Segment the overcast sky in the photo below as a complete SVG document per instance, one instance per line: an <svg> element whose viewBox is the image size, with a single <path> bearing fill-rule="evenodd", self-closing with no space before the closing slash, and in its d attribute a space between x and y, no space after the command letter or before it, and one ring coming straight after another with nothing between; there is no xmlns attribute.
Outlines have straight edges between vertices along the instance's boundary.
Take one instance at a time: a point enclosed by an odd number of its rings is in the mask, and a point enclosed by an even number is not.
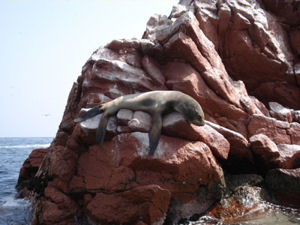
<svg viewBox="0 0 300 225"><path fill-rule="evenodd" d="M0 98L1 102L0 117L0 137L36 137L55 136L57 129L62 117L70 89L80 73L82 67L94 50L114 39L123 38L141 37L145 29L148 19L155 13L169 15L173 5L178 2L175 0L0 0L0 25L1 29L0 36Z"/></svg>

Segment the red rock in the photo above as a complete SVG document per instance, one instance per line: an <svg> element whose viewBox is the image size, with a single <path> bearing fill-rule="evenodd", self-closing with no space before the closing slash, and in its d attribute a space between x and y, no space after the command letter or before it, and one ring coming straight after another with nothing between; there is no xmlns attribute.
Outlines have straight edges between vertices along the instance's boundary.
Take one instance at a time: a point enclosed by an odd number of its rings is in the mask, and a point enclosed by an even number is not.
<svg viewBox="0 0 300 225"><path fill-rule="evenodd" d="M82 177L85 185L85 189L91 192L96 192L96 190L106 189L107 183L110 179L112 175L112 168L117 166L116 163L118 162L111 162L111 158L114 158L114 154L109 152L105 152L96 145L91 147L90 147L89 151L81 155L78 162L78 175ZM128 180L132 179L134 177L129 177ZM101 173L98 172L101 171Z"/></svg>
<svg viewBox="0 0 300 225"><path fill-rule="evenodd" d="M276 144L265 135L263 134L258 134L253 136L249 139L251 144L251 148L258 161L260 169L264 170L265 171L272 168L278 168L279 166L279 162L280 154Z"/></svg>
<svg viewBox="0 0 300 225"><path fill-rule="evenodd" d="M296 30L292 30L290 33L290 36L291 44L293 48L297 53L299 56L300 54L300 30L294 29Z"/></svg>
<svg viewBox="0 0 300 225"><path fill-rule="evenodd" d="M178 137L194 141L200 140L199 134L197 132L191 124L187 122L181 114L177 112L173 112L171 113L166 115L163 119L163 133L164 133L169 136Z"/></svg>
<svg viewBox="0 0 300 225"><path fill-rule="evenodd" d="M16 186L16 188L18 191L18 192L15 196L15 198L20 199L18 198L23 199L29 199L31 194L31 191L27 189L29 188L25 186L28 186L26 185L22 186ZM19 189L21 190L18 190Z"/></svg>
<svg viewBox="0 0 300 225"><path fill-rule="evenodd" d="M165 78L162 73L159 67L159 64L152 58L146 55L146 56L143 57L142 62L143 66L147 72L154 82L158 83L159 85L164 86L165 82Z"/></svg>
<svg viewBox="0 0 300 225"><path fill-rule="evenodd" d="M85 191L85 184L83 178L78 176L73 176L71 181L69 185L69 188L70 192L75 193L81 193Z"/></svg>
<svg viewBox="0 0 300 225"><path fill-rule="evenodd" d="M209 122L211 121L206 121L206 124L212 127L224 136L230 144L230 149L228 157L226 161L222 161L222 164L227 167L228 172L235 173L239 170L239 173L252 173L256 172L256 170L254 162L253 155L250 149L250 145L247 140L242 134L221 126L215 123Z"/></svg>
<svg viewBox="0 0 300 225"><path fill-rule="evenodd" d="M111 61L104 59L99 59L95 64L95 65L91 71L93 75L95 80L101 82L101 81L120 82L126 84L126 83L131 85L138 89L150 90L154 88L155 87L151 84L150 80L141 69L131 66L126 63L117 60ZM119 73L115 74L110 71L119 71L117 72Z"/></svg>
<svg viewBox="0 0 300 225"><path fill-rule="evenodd" d="M146 185L150 183L154 183L165 189L169 190L171 194L171 198L175 200L169 207L169 211L175 212L175 214L171 213L171 220L177 222L180 218L184 218L192 214L198 214L205 211L205 208L207 208L213 204L214 199L218 199L221 195L223 183L223 174L208 147L202 142L189 143L180 139L170 138L162 136L162 141L160 142L155 154L156 161L148 158L143 158L133 161L130 167L136 171L136 181L140 184ZM136 133L134 134L142 144L147 136L140 133ZM143 155L148 153L147 152L143 144L138 151ZM201 188L203 185L208 187L210 191ZM203 195L198 195L199 190ZM179 150L177 146L183 146L179 148Z"/></svg>
<svg viewBox="0 0 300 225"><path fill-rule="evenodd" d="M29 159L25 162L30 164L30 167L38 168L40 165L44 157L48 154L49 150L49 148L44 148L46 149L36 149L31 152L28 158Z"/></svg>
<svg viewBox="0 0 300 225"><path fill-rule="evenodd" d="M147 23L146 28L146 30L143 36L144 39L147 39L153 41L164 41L168 38L170 31L170 26L172 23L166 16L162 15L154 14L156 15L151 16Z"/></svg>
<svg viewBox="0 0 300 225"><path fill-rule="evenodd" d="M223 135L227 140L230 144L230 154L231 154L241 159L244 158L248 158L246 159L252 160L252 155L250 151L249 150L249 145L248 141L243 135L239 133L221 126L217 124L213 123L209 121L206 121L206 124L210 126Z"/></svg>
<svg viewBox="0 0 300 225"><path fill-rule="evenodd" d="M286 122L280 121L273 118L268 117L260 115L253 115L250 120L248 127L249 134L250 136L261 133L264 134L277 144L291 144L291 138L287 131L290 129L290 124Z"/></svg>
<svg viewBox="0 0 300 225"><path fill-rule="evenodd" d="M277 145L266 136L267 135L259 134L253 136L250 138L251 148L253 152L258 158L260 161L261 167L266 170L273 168L277 168L292 169L296 168L300 166L299 162L300 154L300 145L296 145L282 144Z"/></svg>
<svg viewBox="0 0 300 225"><path fill-rule="evenodd" d="M197 141L201 141L205 143L209 146L213 153L216 157L224 160L227 159L229 151L230 145L228 141L223 137L223 135L218 132L211 127L206 125L202 127L195 126L186 122L182 115L178 113L174 112L164 117L163 124L163 133L169 136L180 137L188 140Z"/></svg>
<svg viewBox="0 0 300 225"><path fill-rule="evenodd" d="M172 197L178 201L174 206L176 211L184 213L187 205L194 205L193 200L197 195L199 188L203 185L208 185L210 191L204 195L204 199L200 198L198 202L207 202L200 208L195 207L194 211L201 212L215 201L220 190L215 184L221 182L222 172L209 149L206 145L201 142L190 143L183 140L162 136L154 158L148 157L148 134L135 132L131 134L123 134L119 135L113 139L114 144L107 143L100 149L96 146L90 148L89 152L83 154L79 161L79 166L78 171L79 175L84 177L86 188L89 192L97 192L97 190L105 190L106 194L113 190L122 193L122 190L130 189L138 185L146 185L155 184L169 191ZM182 207L175 207L181 205ZM119 165L119 168L115 168Z"/></svg>
<svg viewBox="0 0 300 225"><path fill-rule="evenodd" d="M231 93L235 91L232 85L230 80L225 76L228 74L222 72L217 69L213 69L208 60L199 51L194 41L188 36L182 33L174 35L165 45L166 50L168 55L181 55L181 57L186 58L190 64L191 64L196 68L198 72L200 72L207 83L221 95L224 99L229 101L229 102L239 106L240 104L235 93Z"/></svg>
<svg viewBox="0 0 300 225"><path fill-rule="evenodd" d="M300 145L300 123L296 123L294 122L290 124L290 130L289 128L288 133L291 137L291 144L295 144Z"/></svg>
<svg viewBox="0 0 300 225"><path fill-rule="evenodd" d="M130 130L135 131L147 132L150 130L151 124L151 116L147 113L140 111L135 111L133 115L133 119L128 122L128 127L129 125Z"/></svg>
<svg viewBox="0 0 300 225"><path fill-rule="evenodd" d="M117 117L118 126L119 125L127 125L130 120L131 120L133 116L133 112L131 110L127 109L120 109L118 112L116 117Z"/></svg>
<svg viewBox="0 0 300 225"><path fill-rule="evenodd" d="M106 133L107 131L106 135L108 136L112 136L116 135L117 131L117 118L115 116L111 116L108 120L107 126L106 129Z"/></svg>
<svg viewBox="0 0 300 225"><path fill-rule="evenodd" d="M102 115L103 114L99 114L80 123L80 127L86 132L89 132L89 130L94 130L98 128L98 125L101 119Z"/></svg>
<svg viewBox="0 0 300 225"><path fill-rule="evenodd" d="M293 145L281 144L277 146L280 154L280 163L279 167L281 168L288 169L292 169L299 168L300 166L300 145Z"/></svg>
<svg viewBox="0 0 300 225"><path fill-rule="evenodd" d="M195 98L201 105L206 115L210 115L224 126L231 129L235 130L239 130L242 134L246 133L246 127L244 123L247 119L248 115L244 111L225 101L218 96L215 92L210 89L197 71L191 66L187 64L183 63L175 62L171 62L166 65L164 69L164 73L166 77L167 83L167 88L178 90L183 92ZM226 117L225 122L221 119Z"/></svg>
<svg viewBox="0 0 300 225"><path fill-rule="evenodd" d="M51 175L56 177L64 181L67 181L73 176L75 168L75 163L77 158L77 154L69 149L66 148L62 146L56 146L51 149L50 156L51 160L52 159L50 162L50 167Z"/></svg>
<svg viewBox="0 0 300 225"><path fill-rule="evenodd" d="M148 152L148 147L143 143L147 142L148 137L146 134L135 132L132 137L136 138L137 152L139 156L145 156L128 163L130 163L130 167L136 170L137 175L136 179L140 183L146 184L150 182L154 182L162 187L174 189L176 196L184 202L189 200L195 194L195 192L199 187L199 183L209 185L210 188L215 182L219 182L223 175L222 171L208 147L202 142L190 142L179 139L162 136L154 156L155 160L152 160L146 156ZM190 189L189 193L180 192L185 189ZM171 183L163 182L163 180L169 178Z"/></svg>
<svg viewBox="0 0 300 225"><path fill-rule="evenodd" d="M137 163L139 158L135 159L133 157L147 156L149 151L148 142L148 134L135 132L131 134L123 134L119 135L113 139L113 144L109 143L105 143L101 149L96 145L90 148L89 152L83 154L79 159L78 174L83 177L87 191L92 192L99 190L117 190L119 191L131 187L132 185L136 185L133 181L135 172L132 171L131 167L131 163ZM158 147L154 155L164 160L170 160L171 155L167 152L170 151L170 146L173 146L172 151L175 151L179 139L172 139L162 136ZM199 166L205 164L209 168L203 169L209 175L208 169L211 167L203 162L199 162ZM196 144L189 147L187 146L186 149L197 149ZM210 154L209 157L213 158L207 147L205 154ZM180 146L184 144L187 145L189 142L180 141ZM214 174L217 181L221 175ZM149 168L150 175L152 170L157 168ZM153 183L153 180L149 180L147 184ZM213 167L219 168L218 167L217 163ZM199 149L204 148L201 144ZM145 160L140 159L142 163ZM170 142L175 140L175 143ZM124 143L121 146L120 143ZM144 170L147 170L145 166Z"/></svg>
<svg viewBox="0 0 300 225"><path fill-rule="evenodd" d="M48 148L44 149L37 149L33 150L23 164L20 170L18 181L16 187L19 191L20 190L24 188L28 188L32 179L37 171L41 163L44 158L48 153L50 149L51 148Z"/></svg>
<svg viewBox="0 0 300 225"><path fill-rule="evenodd" d="M265 180L267 185L272 191L277 201L281 204L299 208L300 206L300 168L296 168L298 169L278 169L270 170L266 175L266 176Z"/></svg>
<svg viewBox="0 0 300 225"><path fill-rule="evenodd" d="M143 222L147 224L162 224L165 216L165 212L167 212L170 199L170 194L167 190L163 189L156 185L148 185L146 186L141 186L137 188L127 191L120 193L108 194L98 193L90 202L87 206L86 210L88 215L92 220L102 224L111 224L115 223L120 224L134 224L139 222Z"/></svg>
<svg viewBox="0 0 300 225"><path fill-rule="evenodd" d="M254 95L266 104L271 101L276 101L290 108L299 108L298 104L299 94L299 89L296 87L285 82L266 82L257 85L255 90L250 94L256 94ZM299 75L295 76L297 80ZM291 76L289 73L289 78L291 78ZM280 100L280 99L284 99L285 100ZM299 83L298 80L297 83Z"/></svg>
<svg viewBox="0 0 300 225"><path fill-rule="evenodd" d="M271 118L259 115L253 115L250 121L248 126L249 134L253 135L261 133L266 135L273 141L277 144L300 144L300 139L299 135L300 129L300 124L295 122L291 123L280 121L273 118Z"/></svg>
<svg viewBox="0 0 300 225"><path fill-rule="evenodd" d="M135 51L133 51L133 53L128 52L124 52L125 54L124 53L125 57L124 55L124 61L128 64L135 67L140 68L142 67L141 62L141 57L139 53Z"/></svg>
<svg viewBox="0 0 300 225"><path fill-rule="evenodd" d="M85 194L84 197L83 202L84 200L84 206L86 207L93 198L93 196L92 195L88 193L89 194Z"/></svg>
<svg viewBox="0 0 300 225"><path fill-rule="evenodd" d="M220 34L219 39L219 48L228 73L235 79L240 79L244 81L250 93L253 94L265 103L272 101L280 100L280 103L288 105L294 108L299 106L299 92L294 81L290 85L283 81L289 80L289 74L292 69L293 54L289 48L290 46L287 32L276 21L275 16L263 10L259 11L255 10L256 7L260 7L258 2L226 2L218 5L219 11L215 12L211 9L209 16L213 18L220 15L219 26L215 26L215 30L219 29ZM207 7L204 2L198 6L202 11L209 10L209 6ZM274 85L269 88L265 88L266 81ZM273 1L269 1L269 5L275 5ZM291 15L292 13L286 14Z"/></svg>
<svg viewBox="0 0 300 225"><path fill-rule="evenodd" d="M262 157L266 160L271 160L278 157L280 155L278 151L277 145L265 135L263 134L258 134L253 136L249 139L251 144L251 147L254 153L261 156Z"/></svg>
<svg viewBox="0 0 300 225"><path fill-rule="evenodd" d="M262 133L266 135L273 141L277 144L296 144L296 145L300 144L300 139L299 135L300 129L300 124L298 123L292 122L294 123L289 123L277 120L273 118L262 116L257 115L253 115L250 121L248 126L249 134L252 135Z"/></svg>
<svg viewBox="0 0 300 225"><path fill-rule="evenodd" d="M97 129L102 116L102 114L100 114L95 116L80 123L80 129L78 125L76 125L74 131L75 129L74 137L78 138L78 137L85 142L91 145L96 144L96 138L95 140L96 133L96 129ZM112 116L110 117L109 117L106 129L106 132L105 139L110 139L118 133L118 124L116 116ZM73 149L77 149L81 147L80 146L77 146Z"/></svg>
<svg viewBox="0 0 300 225"><path fill-rule="evenodd" d="M270 115L275 118L279 120L285 121L288 122L292 122L293 118L292 117L292 110L285 107L284 107L278 103L274 102L269 102L270 110Z"/></svg>
<svg viewBox="0 0 300 225"><path fill-rule="evenodd" d="M120 133L127 133L131 132L131 129L127 126L118 126L117 128L117 132Z"/></svg>
<svg viewBox="0 0 300 225"><path fill-rule="evenodd" d="M52 187L47 187L45 190L45 198L43 202L42 201L42 206L43 210L40 215L38 215L40 214L34 215L38 217L39 224L43 224L47 225L54 224L74 224L74 216L79 209L76 203L67 196L61 192Z"/></svg>
<svg viewBox="0 0 300 225"><path fill-rule="evenodd" d="M220 35L223 36L224 36L227 31L228 31L229 23L231 19L231 11L230 7L226 4L221 4L219 7L219 13L218 13L220 18L218 22L218 32L220 32ZM198 7L200 7L199 5Z"/></svg>
<svg viewBox="0 0 300 225"><path fill-rule="evenodd" d="M269 10L276 15L277 15L279 20L288 24L294 25L299 24L300 20L299 15L300 15L299 2L279 1L278 1L275 5L273 0L263 0L263 2L267 9Z"/></svg>
<svg viewBox="0 0 300 225"><path fill-rule="evenodd" d="M293 117L293 120L298 123L300 123L300 110L294 110L292 113Z"/></svg>
<svg viewBox="0 0 300 225"><path fill-rule="evenodd" d="M145 223L140 221L135 224L136 225L148 225Z"/></svg>
<svg viewBox="0 0 300 225"><path fill-rule="evenodd" d="M202 2L195 2L195 15L198 21L199 21L199 25L204 34L206 35L209 40L213 42L215 49L218 49L219 45L218 35L216 27L218 26L218 22L219 22L213 14L217 14L217 10L221 10L217 8L217 5L211 4L206 4L205 10L201 10L204 8L200 6L204 5L203 4Z"/></svg>
<svg viewBox="0 0 300 225"><path fill-rule="evenodd" d="M297 63L294 65L294 77L296 81L297 85L299 85L300 83L300 63L299 62L295 62Z"/></svg>

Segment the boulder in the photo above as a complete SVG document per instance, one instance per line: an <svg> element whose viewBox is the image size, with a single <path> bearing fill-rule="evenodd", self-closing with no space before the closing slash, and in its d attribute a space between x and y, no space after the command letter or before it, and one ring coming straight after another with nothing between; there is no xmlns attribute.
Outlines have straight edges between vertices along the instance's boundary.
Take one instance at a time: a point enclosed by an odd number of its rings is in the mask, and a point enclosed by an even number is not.
<svg viewBox="0 0 300 225"><path fill-rule="evenodd" d="M29 193L27 188L29 187L32 180L32 179L38 170L39 166L40 166L42 161L44 158L48 153L50 149L51 148L46 148L44 149L37 149L33 150L23 164L20 170L19 177L18 181L17 182L16 187L19 192L18 197L28 197Z"/></svg>
<svg viewBox="0 0 300 225"><path fill-rule="evenodd" d="M296 122L289 123L283 121L277 120L274 118L269 117L261 115L258 115L254 114L253 116L252 114L250 121L248 125L248 131L250 136L261 133L264 134L277 144L300 144L299 132L300 130L300 124Z"/></svg>
<svg viewBox="0 0 300 225"><path fill-rule="evenodd" d="M163 86L165 82L165 78L162 73L160 69L160 65L152 58L151 57L146 55L147 56L144 56L142 60L142 64L144 68L148 74L150 77L151 75L152 80L158 84Z"/></svg>
<svg viewBox="0 0 300 225"><path fill-rule="evenodd" d="M58 224L62 222L62 220L65 225L69 225L74 224L74 215L78 214L79 208L75 201L60 191L53 187L49 186L45 189L44 195L45 195L42 202L41 201L41 206L44 210L39 214L37 216L33 222L33 224L46 224L44 225Z"/></svg>
<svg viewBox="0 0 300 225"><path fill-rule="evenodd" d="M277 145L279 153L280 153L279 166L280 168L289 169L295 169L300 167L300 145L292 145L284 144L281 144Z"/></svg>
<svg viewBox="0 0 300 225"><path fill-rule="evenodd" d="M298 123L300 123L300 110L296 110L292 112L293 120Z"/></svg>
<svg viewBox="0 0 300 225"><path fill-rule="evenodd" d="M130 120L131 120L133 116L133 112L130 110L126 109L122 109L120 110L119 110L116 117L117 117L118 126L119 125L127 125Z"/></svg>
<svg viewBox="0 0 300 225"><path fill-rule="evenodd" d="M274 196L278 203L293 207L299 208L300 206L300 172L300 168L296 168L298 169L274 169L269 171L266 175L266 176L265 180L268 187L272 192Z"/></svg>
<svg viewBox="0 0 300 225"><path fill-rule="evenodd" d="M97 221L108 221L109 216L114 221L119 221L124 210L130 217L121 219L125 223L130 223L137 222L141 216L148 222L147 216L140 213L152 213L149 211L140 211L139 207L145 203L149 208L148 202L151 200L141 199L136 202L122 200L124 195L128 193L134 193L135 188L155 184L155 187L163 189L164 198L171 199L178 203L165 202L164 210L160 207L161 214L150 221L155 221L164 217L169 209L176 207L177 212L184 211L185 205L197 198L199 198L198 193L202 185L208 186L210 191L201 197L207 202L206 207L212 204L214 200L219 198L222 190L218 188L218 184L222 185L222 179L223 175L222 170L214 158L208 147L203 142L197 142L191 143L183 140L162 136L158 147L155 153L154 158L148 157L148 135L144 133L135 132L130 134L121 134L112 139L113 143L105 143L101 149L97 146L91 146L90 149L79 158L78 167L78 175L82 180L77 179L79 190L90 193L96 194L95 200L94 197L91 204L87 205L89 216ZM115 215L115 206L106 206L106 201L123 201L120 215ZM104 216L95 216L102 207L106 208ZM126 211L131 204L139 204L129 212ZM203 211L205 207L195 210L194 214ZM98 202L104 203L97 208ZM130 222L126 221L131 218L135 218ZM101 190L101 194L97 194ZM183 206L178 207L179 204Z"/></svg>
<svg viewBox="0 0 300 225"><path fill-rule="evenodd" d="M263 134L258 134L253 136L248 140L250 140L251 146L252 151L256 158L257 162L257 164L260 168L264 172L269 169L274 168L278 168L279 166L279 162L280 154L276 144L265 135Z"/></svg>
<svg viewBox="0 0 300 225"><path fill-rule="evenodd" d="M269 102L270 111L270 115L275 118L279 120L290 122L292 122L293 118L292 115L293 111L292 110L285 107L278 103L274 102Z"/></svg>
<svg viewBox="0 0 300 225"><path fill-rule="evenodd" d="M258 167L265 173L267 171L274 168L293 169L300 167L299 161L300 163L300 145L281 144L277 145L264 134L253 135L250 139L251 148L256 158Z"/></svg>
<svg viewBox="0 0 300 225"><path fill-rule="evenodd" d="M147 132L150 130L151 124L151 116L147 113L140 111L135 111L133 115L133 118L128 122L128 126L131 130L136 131Z"/></svg>
<svg viewBox="0 0 300 225"><path fill-rule="evenodd" d="M90 218L94 221L100 224L136 224L143 222L146 224L162 224L166 215L170 201L170 193L166 190L161 188L157 185L148 185L135 188L131 190L115 194L97 193L95 197L88 203L87 208L87 213Z"/></svg>
<svg viewBox="0 0 300 225"><path fill-rule="evenodd" d="M251 161L253 160L251 151L250 151L249 147L249 143L248 141L242 134L219 125L215 123L209 122L211 121L206 121L207 125L213 128L225 137L226 139L230 144L230 153L229 151L230 156L238 160L246 159L247 160Z"/></svg>
<svg viewBox="0 0 300 225"><path fill-rule="evenodd" d="M249 136L252 136L258 134L263 134L267 136L273 141L277 144L291 144L291 137L287 132L290 128L290 123L277 120L274 118L272 118L260 115L253 115L250 120L249 124L248 125Z"/></svg>
<svg viewBox="0 0 300 225"><path fill-rule="evenodd" d="M200 127L187 123L181 114L174 112L164 117L163 124L163 131L166 135L170 136L181 137L185 139L194 141L198 140L202 141L208 145L212 151L215 156L220 159L225 160L227 159L229 152L230 146L229 142L225 139L223 135L218 132L213 128L209 126L205 125L202 127Z"/></svg>

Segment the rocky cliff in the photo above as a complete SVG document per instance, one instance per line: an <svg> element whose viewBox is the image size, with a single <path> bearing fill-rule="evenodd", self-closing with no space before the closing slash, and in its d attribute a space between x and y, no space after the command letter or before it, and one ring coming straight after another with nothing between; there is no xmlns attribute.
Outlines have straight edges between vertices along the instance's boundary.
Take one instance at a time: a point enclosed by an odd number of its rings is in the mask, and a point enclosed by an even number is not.
<svg viewBox="0 0 300 225"><path fill-rule="evenodd" d="M299 207L300 165L300 12L300 3L296 1L274 1L270 0L254 1L238 0L202 1L182 1L172 9L170 16L155 15L149 19L142 39L116 40L96 50L84 66L70 93L63 118L53 142L48 150L38 150L32 153L22 168L17 186L22 194L30 193L34 210L33 224L164 224L171 224L205 211L222 198L226 186L224 171L231 173L256 173L264 176L266 185L277 201ZM180 114L172 113L164 116L162 135L154 157L148 156L148 132L152 118L146 112L122 110L109 120L105 142L101 148L96 144L95 133L99 116L77 125L73 121L84 108L90 108L123 95L152 90L178 90L190 95L200 103L205 113L206 124L203 128L188 124Z"/></svg>

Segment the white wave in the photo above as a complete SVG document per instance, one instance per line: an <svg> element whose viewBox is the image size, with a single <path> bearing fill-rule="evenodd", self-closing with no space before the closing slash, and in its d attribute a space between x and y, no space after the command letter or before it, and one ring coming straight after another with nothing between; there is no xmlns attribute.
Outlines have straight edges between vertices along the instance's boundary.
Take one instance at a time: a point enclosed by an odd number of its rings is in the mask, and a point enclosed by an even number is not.
<svg viewBox="0 0 300 225"><path fill-rule="evenodd" d="M23 199L17 199L12 196L7 196L7 197L2 200L4 200L4 204L0 205L4 208L11 208L16 207L25 206L29 205L29 202L27 200Z"/></svg>
<svg viewBox="0 0 300 225"><path fill-rule="evenodd" d="M19 145L9 145L1 146L0 144L0 149L16 149L31 148L46 148L50 146L50 143L46 143L48 144L35 144Z"/></svg>

